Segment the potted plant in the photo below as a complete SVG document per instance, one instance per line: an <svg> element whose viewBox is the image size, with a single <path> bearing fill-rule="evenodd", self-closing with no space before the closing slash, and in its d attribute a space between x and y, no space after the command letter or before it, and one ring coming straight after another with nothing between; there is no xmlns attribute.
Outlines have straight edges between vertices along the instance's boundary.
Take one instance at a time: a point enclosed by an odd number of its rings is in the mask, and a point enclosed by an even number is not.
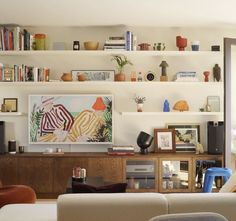
<svg viewBox="0 0 236 221"><path fill-rule="evenodd" d="M127 58L126 56L122 55L113 55L112 60L113 62L114 60L117 64L118 73L115 76L115 81L125 81L125 77L124 70L125 65L130 64L128 65L133 65Z"/></svg>
<svg viewBox="0 0 236 221"><path fill-rule="evenodd" d="M146 99L146 97L143 97L137 96L133 98L135 99L134 100L137 105L137 110L138 112L142 112L143 110L143 106L144 102Z"/></svg>

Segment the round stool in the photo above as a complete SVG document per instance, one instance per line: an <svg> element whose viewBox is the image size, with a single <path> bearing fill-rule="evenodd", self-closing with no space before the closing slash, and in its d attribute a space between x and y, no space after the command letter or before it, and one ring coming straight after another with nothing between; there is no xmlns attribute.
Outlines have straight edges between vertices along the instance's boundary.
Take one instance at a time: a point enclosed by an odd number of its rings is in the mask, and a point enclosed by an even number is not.
<svg viewBox="0 0 236 221"><path fill-rule="evenodd" d="M228 180L232 174L232 170L228 168L212 167L206 170L204 181L203 188L203 192L211 192L212 190L213 183L215 176L222 176L225 183Z"/></svg>
<svg viewBox="0 0 236 221"><path fill-rule="evenodd" d="M26 203L35 203L36 199L36 195L34 190L31 187L23 185L11 185L7 186L4 186L0 188L0 208L7 204Z"/></svg>

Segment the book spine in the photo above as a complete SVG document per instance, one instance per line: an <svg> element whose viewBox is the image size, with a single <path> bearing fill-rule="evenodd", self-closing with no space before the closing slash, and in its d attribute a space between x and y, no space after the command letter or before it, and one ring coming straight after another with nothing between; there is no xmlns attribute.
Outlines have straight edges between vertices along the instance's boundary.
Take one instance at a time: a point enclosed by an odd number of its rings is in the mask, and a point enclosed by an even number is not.
<svg viewBox="0 0 236 221"><path fill-rule="evenodd" d="M126 49L127 51L131 51L132 49L132 32L131 31L127 31L126 34Z"/></svg>

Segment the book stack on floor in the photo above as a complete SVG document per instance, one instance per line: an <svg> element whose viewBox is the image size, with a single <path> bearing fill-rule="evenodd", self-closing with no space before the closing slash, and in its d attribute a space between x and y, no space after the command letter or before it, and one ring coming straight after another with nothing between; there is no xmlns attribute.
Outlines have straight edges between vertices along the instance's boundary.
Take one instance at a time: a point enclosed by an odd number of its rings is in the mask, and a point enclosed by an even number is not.
<svg viewBox="0 0 236 221"><path fill-rule="evenodd" d="M127 145L123 146L117 145L112 146L114 147L108 148L108 155L119 156L125 155L123 156L129 155L133 155L135 154L134 149L134 147L132 146Z"/></svg>
<svg viewBox="0 0 236 221"><path fill-rule="evenodd" d="M104 48L104 50L108 51L109 50L126 50L125 39L124 37L119 36L115 36L113 37L109 37L109 39L105 41Z"/></svg>

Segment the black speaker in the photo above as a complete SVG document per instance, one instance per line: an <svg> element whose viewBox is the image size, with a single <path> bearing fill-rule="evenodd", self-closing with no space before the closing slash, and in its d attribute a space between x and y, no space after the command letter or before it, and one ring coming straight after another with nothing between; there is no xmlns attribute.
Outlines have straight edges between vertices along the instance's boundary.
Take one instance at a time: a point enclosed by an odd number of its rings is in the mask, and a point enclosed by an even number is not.
<svg viewBox="0 0 236 221"><path fill-rule="evenodd" d="M208 154L223 154L224 144L224 122L222 121L216 122L210 121L209 120L207 124L208 144Z"/></svg>
<svg viewBox="0 0 236 221"><path fill-rule="evenodd" d="M5 152L5 125L4 121L0 121L0 154L4 154Z"/></svg>

